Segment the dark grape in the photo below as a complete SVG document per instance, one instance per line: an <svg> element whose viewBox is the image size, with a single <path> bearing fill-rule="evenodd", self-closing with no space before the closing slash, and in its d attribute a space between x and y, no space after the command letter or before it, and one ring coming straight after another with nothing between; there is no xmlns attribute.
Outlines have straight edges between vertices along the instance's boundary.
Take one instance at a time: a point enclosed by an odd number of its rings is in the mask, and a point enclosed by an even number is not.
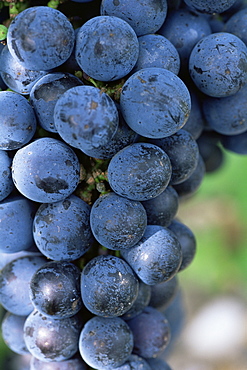
<svg viewBox="0 0 247 370"><path fill-rule="evenodd" d="M130 265L136 273L139 278L145 283L149 285L154 285L160 282L171 279L177 272L181 264L182 258L181 246L176 236L167 228L157 225L148 225L142 238L137 244L129 249L120 251L123 257Z"/></svg>
<svg viewBox="0 0 247 370"><path fill-rule="evenodd" d="M1 65L0 70L0 74L2 78L5 83L10 89L23 95L29 95L32 87L36 82L39 79L47 73L46 71L34 71L26 68L22 65L13 57L9 51L7 44L2 51L0 57L0 61Z"/></svg>
<svg viewBox="0 0 247 370"><path fill-rule="evenodd" d="M30 104L25 97L21 95L11 91L0 91L0 128L1 132L0 141L0 150L14 150L18 149L22 147L30 141L34 135L36 128L36 118L33 110Z"/></svg>
<svg viewBox="0 0 247 370"><path fill-rule="evenodd" d="M120 366L126 361L127 361L133 350L133 335L129 327L125 322L125 321L118 317L112 318L106 318L95 316L85 324L81 332L79 340L79 349L82 357L88 365L99 370L106 370Z"/></svg>
<svg viewBox="0 0 247 370"><path fill-rule="evenodd" d="M62 361L71 358L78 350L78 344L82 323L79 316L76 315L72 317L60 319L56 319L43 315L35 309L27 318L24 325L24 339L29 352L35 357L42 361L48 362L53 361Z"/></svg>
<svg viewBox="0 0 247 370"><path fill-rule="evenodd" d="M51 259L58 261L63 260L72 261L78 259L86 253L93 244L94 240L90 225L90 213L91 207L84 201L73 194L65 199L54 203L43 203L38 209L35 215L33 225L33 232L35 243L42 254Z"/></svg>
<svg viewBox="0 0 247 370"><path fill-rule="evenodd" d="M30 284L30 298L35 308L44 315L54 318L61 318L61 319L73 316L80 311L82 304L80 286L80 269L73 264L65 261L51 261L40 267L33 275Z"/></svg>
<svg viewBox="0 0 247 370"><path fill-rule="evenodd" d="M161 353L165 349L169 342L170 338L170 327L168 322L164 315L154 308L149 306L144 309L142 313L132 319L128 320L127 323L133 333L134 341L134 346L133 353L145 358L151 358L155 357Z"/></svg>
<svg viewBox="0 0 247 370"><path fill-rule="evenodd" d="M130 309L121 316L124 320L129 320L129 319L133 318L141 313L145 307L149 305L151 294L151 287L140 280L139 281L139 287L138 294L133 304Z"/></svg>
<svg viewBox="0 0 247 370"><path fill-rule="evenodd" d="M143 358L134 354L131 354L126 362L122 365L114 369L119 370L151 370L151 369L147 361Z"/></svg>
<svg viewBox="0 0 247 370"><path fill-rule="evenodd" d="M196 239L194 234L190 228L188 226L181 222L177 220L173 220L169 226L168 228L175 233L180 243L182 250L182 262L180 266L179 271L181 271L188 267L189 264L193 261L196 251Z"/></svg>
<svg viewBox="0 0 247 370"><path fill-rule="evenodd" d="M198 146L195 140L189 132L182 129L174 134L166 138L153 140L152 142L162 148L168 156L171 162L172 169L172 173L170 183L172 185L178 184L186 180L192 173L195 169L197 165L199 157L199 151Z"/></svg>
<svg viewBox="0 0 247 370"><path fill-rule="evenodd" d="M221 13L227 10L234 4L236 0L219 0L216 2L213 0L184 0L185 3L192 9L201 12L210 14L217 13Z"/></svg>
<svg viewBox="0 0 247 370"><path fill-rule="evenodd" d="M29 249L33 245L34 241L32 231L33 220L36 209L35 204L28 199L20 195L15 196L10 196L0 202L0 219L1 223L0 244L0 251L4 253L13 253Z"/></svg>
<svg viewBox="0 0 247 370"><path fill-rule="evenodd" d="M46 259L42 256L24 256L10 262L1 270L0 275L0 302L3 307L8 311L16 315L25 316L29 314L33 311L33 306L29 296L29 285L32 277L39 267L46 263Z"/></svg>
<svg viewBox="0 0 247 370"><path fill-rule="evenodd" d="M36 202L44 203L55 202L63 200L73 193L77 186L79 181L79 161L74 151L67 145L63 142L49 137L45 137L37 139L16 152L12 165L12 174L14 183L18 190L26 197Z"/></svg>
<svg viewBox="0 0 247 370"><path fill-rule="evenodd" d="M112 157L108 167L108 181L113 191L119 195L133 200L142 201L150 199L162 193L168 185L171 175L171 165L169 157L167 155L162 149L155 145L148 143L140 142L142 143L135 143L125 147Z"/></svg>
<svg viewBox="0 0 247 370"><path fill-rule="evenodd" d="M14 352L18 354L28 354L29 352L25 344L23 335L24 333L24 325L26 318L26 316L21 316L13 314L7 311L3 319L1 327L2 335L3 338L8 347Z"/></svg>
<svg viewBox="0 0 247 370"><path fill-rule="evenodd" d="M54 113L54 121L56 129L65 142L72 146L83 150L91 150L107 144L113 137L117 130L119 121L118 111L114 102L106 93L102 92L97 88L92 86L78 86L70 89L63 94L58 100L55 106Z"/></svg>
<svg viewBox="0 0 247 370"><path fill-rule="evenodd" d="M165 37L161 35L155 34L149 34L138 37L139 47L139 53L137 61L134 68L131 72L132 73L144 68L155 67L168 69L169 70L177 75L180 69L180 58L178 52L173 44Z"/></svg>
<svg viewBox="0 0 247 370"><path fill-rule="evenodd" d="M153 225L168 226L177 213L179 205L179 198L177 193L172 186L168 186L161 194L156 197L142 202L147 214L147 222L149 225Z"/></svg>
<svg viewBox="0 0 247 370"><path fill-rule="evenodd" d="M164 310L171 302L174 298L178 290L178 286L179 286L177 275L175 275L172 279L156 284L151 287L151 295L149 305L159 310Z"/></svg>
<svg viewBox="0 0 247 370"><path fill-rule="evenodd" d="M121 197L113 192L103 195L96 200L92 207L90 215L90 223L92 231L97 241L105 247L114 250L119 250L131 247L139 241L144 234L147 223L147 217L146 212L143 206L140 202Z"/></svg>
<svg viewBox="0 0 247 370"><path fill-rule="evenodd" d="M123 19L131 25L135 31L138 36L143 35L150 33L155 33L160 28L166 17L167 13L167 0L159 0L155 1L149 0L142 1L138 0L134 3L130 0L119 0L115 1L107 0L103 0L101 3L101 11L100 9L102 15L115 16Z"/></svg>
<svg viewBox="0 0 247 370"><path fill-rule="evenodd" d="M47 362L39 360L39 359L32 356L30 363L30 370L87 370L88 368L84 361L82 359L80 355L76 355L67 360L59 361L55 361Z"/></svg>
<svg viewBox="0 0 247 370"><path fill-rule="evenodd" d="M98 16L93 18L92 18L81 26L76 38L76 49L75 53L77 62L81 68L86 74L95 79L101 81L112 81L117 80L127 75L133 68L138 58L139 48L137 36L133 29L126 21L114 16Z"/></svg>
<svg viewBox="0 0 247 370"><path fill-rule="evenodd" d="M75 40L74 31L72 25L63 13L57 10L47 6L36 6L25 9L14 18L8 30L7 39L9 50L15 59L26 68L38 71L41 70L49 70L59 66L68 59L72 52Z"/></svg>
<svg viewBox="0 0 247 370"><path fill-rule="evenodd" d="M189 69L190 75L195 84L203 93L213 97L225 97L236 94L247 81L247 47L241 39L234 35L226 32L219 32L204 37L195 45L190 55L189 62Z"/></svg>
<svg viewBox="0 0 247 370"><path fill-rule="evenodd" d="M182 71L187 69L189 57L192 50L196 43L201 39L207 35L211 34L211 29L208 20L202 15L196 14L185 8L185 9L172 10L169 15L158 32L160 34L167 38L175 47L179 54L181 63Z"/></svg>
<svg viewBox="0 0 247 370"><path fill-rule="evenodd" d="M138 280L130 266L122 259L118 257L107 255L101 255L90 260L83 269L81 279L81 292L83 303L89 311L96 315L104 317L110 317L119 316L125 313L133 304L138 294L139 284Z"/></svg>
<svg viewBox="0 0 247 370"><path fill-rule="evenodd" d="M130 76L124 83L120 97L120 101L121 111L126 122L130 127L140 135L150 138L162 138L172 135L185 125L190 113L191 107L191 101L189 92L185 84L179 77L169 70L162 68L151 67L139 70Z"/></svg>
<svg viewBox="0 0 247 370"><path fill-rule="evenodd" d="M11 170L12 160L9 156L7 152L8 151L0 150L0 201L4 200L12 191L14 188L14 183L13 185Z"/></svg>
<svg viewBox="0 0 247 370"><path fill-rule="evenodd" d="M55 105L60 96L66 91L71 88L76 86L83 85L82 81L73 75L68 73L56 72L48 73L37 81L32 88L30 92L30 102L33 107L41 127L50 132L58 132L54 124L54 117L53 119Z"/></svg>

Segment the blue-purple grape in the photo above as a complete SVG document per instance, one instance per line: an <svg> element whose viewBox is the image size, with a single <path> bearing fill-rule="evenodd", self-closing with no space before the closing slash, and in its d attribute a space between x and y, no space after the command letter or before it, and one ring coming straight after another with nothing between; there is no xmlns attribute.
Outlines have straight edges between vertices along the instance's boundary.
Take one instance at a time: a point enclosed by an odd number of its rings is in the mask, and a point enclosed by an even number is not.
<svg viewBox="0 0 247 370"><path fill-rule="evenodd" d="M131 247L139 241L144 234L147 223L147 219L146 212L143 206L140 202L121 197L113 192L110 192L98 198L93 205L90 214L90 223L93 234L99 243L105 247L114 250L119 250Z"/></svg>
<svg viewBox="0 0 247 370"><path fill-rule="evenodd" d="M108 167L108 181L113 191L119 195L133 200L142 201L150 199L155 197L162 193L167 187L171 177L171 164L168 155L160 148L153 144L141 142L137 143L134 143L127 146L114 155L111 160Z"/></svg>
<svg viewBox="0 0 247 370"><path fill-rule="evenodd" d="M163 138L172 135L185 125L190 113L191 107L191 101L189 92L185 84L179 77L169 70L162 68L151 67L139 70L130 76L124 83L120 97L120 103L121 111L126 122L132 129L142 136L150 138Z"/></svg>
<svg viewBox="0 0 247 370"><path fill-rule="evenodd" d="M74 192L79 182L79 172L80 166L78 158L72 148L63 142L59 140L47 137L43 137L34 141L17 151L13 159L12 168L12 175L14 183L18 190L26 197L36 202L45 203L61 201L65 199Z"/></svg>
<svg viewBox="0 0 247 370"><path fill-rule="evenodd" d="M142 238L136 245L128 249L121 251L121 254L135 272L139 278L141 280L148 285L154 285L163 281L166 281L172 278L178 271L182 261L182 255L181 246L175 234L167 228L157 225L148 225Z"/></svg>
<svg viewBox="0 0 247 370"><path fill-rule="evenodd" d="M92 78L101 81L112 81L117 80L127 75L133 68L137 60L139 51L139 47L136 33L130 25L124 20L115 16L98 16L93 18L92 18L82 25L76 37L76 49L75 53L77 62L83 71Z"/></svg>
<svg viewBox="0 0 247 370"><path fill-rule="evenodd" d="M12 21L8 30L7 39L9 50L13 57L26 68L38 71L41 70L49 70L58 67L68 59L72 52L75 40L74 31L72 25L65 15L60 11L47 6L37 6L27 8L18 14Z"/></svg>
<svg viewBox="0 0 247 370"><path fill-rule="evenodd" d="M82 303L80 285L80 281L81 273L79 268L70 262L64 261L50 261L39 268L33 275L30 284L30 298L35 308L44 315L49 317L61 319L73 316L79 312L82 307Z"/></svg>
<svg viewBox="0 0 247 370"><path fill-rule="evenodd" d="M108 370L123 365L125 361L127 361L133 350L133 335L129 327L124 320L118 317L111 318L107 318L95 316L85 324L81 332L79 340L79 351L84 361L90 366L99 370Z"/></svg>
<svg viewBox="0 0 247 370"><path fill-rule="evenodd" d="M137 277L129 265L121 258L109 255L100 255L90 260L83 269L81 279L81 292L83 303L89 311L96 315L104 317L113 317L122 315L132 306L138 294L139 284Z"/></svg>
<svg viewBox="0 0 247 370"><path fill-rule="evenodd" d="M40 205L35 215L33 225L33 234L36 245L43 255L53 260L59 261L63 260L72 261L78 259L86 253L93 244L94 240L90 225L90 213L91 207L84 201L73 194L63 200L53 203L45 203Z"/></svg>

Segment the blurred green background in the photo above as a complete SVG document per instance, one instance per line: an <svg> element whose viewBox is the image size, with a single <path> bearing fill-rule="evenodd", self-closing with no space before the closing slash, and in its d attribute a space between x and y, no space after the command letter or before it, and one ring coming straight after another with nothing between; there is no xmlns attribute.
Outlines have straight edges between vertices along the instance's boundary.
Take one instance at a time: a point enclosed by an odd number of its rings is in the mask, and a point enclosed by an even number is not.
<svg viewBox="0 0 247 370"><path fill-rule="evenodd" d="M200 187L194 196L181 202L177 217L193 230L197 240L197 253L191 265L179 275L179 280L186 299L190 299L190 304L195 309L208 300L221 295L231 295L239 298L247 302L247 157L224 151L225 157L224 165L215 172L206 175ZM9 370L3 362L6 358L14 355L7 347L0 337L0 370ZM202 369L200 365L196 370ZM216 369L215 366L208 369Z"/></svg>

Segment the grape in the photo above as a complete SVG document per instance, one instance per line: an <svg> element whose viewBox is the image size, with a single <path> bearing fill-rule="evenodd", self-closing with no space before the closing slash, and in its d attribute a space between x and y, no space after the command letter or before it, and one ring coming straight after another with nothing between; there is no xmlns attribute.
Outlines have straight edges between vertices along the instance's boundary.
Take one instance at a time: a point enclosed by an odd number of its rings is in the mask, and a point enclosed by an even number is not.
<svg viewBox="0 0 247 370"><path fill-rule="evenodd" d="M1 67L0 68L0 74L2 78L5 83L10 89L23 95L28 95L31 89L35 82L47 73L46 71L34 71L26 68L20 64L18 62L10 53L7 44L3 49L0 56Z"/></svg>
<svg viewBox="0 0 247 370"><path fill-rule="evenodd" d="M159 311L163 311L166 307L167 308L174 298L178 290L179 283L178 282L178 278L176 274L172 279L156 284L151 287L151 295L149 305L159 310Z"/></svg>
<svg viewBox="0 0 247 370"><path fill-rule="evenodd" d="M84 149L93 149L103 145L107 145L117 131L119 120L118 112L114 102L106 93L102 93L98 88L91 86L78 86L70 89L63 94L58 100L55 106L54 113L54 120L55 126L59 134L66 143L82 150Z"/></svg>
<svg viewBox="0 0 247 370"><path fill-rule="evenodd" d="M179 184L175 185L174 184L174 188L177 192L180 198L181 197L187 197L192 195L197 191L201 184L205 174L206 169L205 164L203 160L201 155L199 155L199 159L196 167L192 174L189 177L189 178Z"/></svg>
<svg viewBox="0 0 247 370"><path fill-rule="evenodd" d="M169 226L168 228L176 235L180 243L182 250L182 262L180 266L179 271L181 271L188 267L188 266L192 261L194 258L196 251L196 239L194 235L194 234L190 228L181 222L177 220L173 220Z"/></svg>
<svg viewBox="0 0 247 370"><path fill-rule="evenodd" d="M0 270L2 270L5 265L10 262L20 257L28 256L29 255L33 255L37 256L37 255L41 256L41 253L37 252L35 252L31 251L31 247L30 249L21 251L20 252L10 253L1 253L0 251Z"/></svg>
<svg viewBox="0 0 247 370"><path fill-rule="evenodd" d="M175 47L168 39L161 35L155 34L147 34L138 38L139 46L139 55L135 66L131 72L132 73L144 68L155 67L168 69L172 72L177 75L180 69L180 58L178 53Z"/></svg>
<svg viewBox="0 0 247 370"><path fill-rule="evenodd" d="M132 354L131 354L126 362L122 365L114 369L119 370L151 370L151 369L146 360L145 361L142 357Z"/></svg>
<svg viewBox="0 0 247 370"><path fill-rule="evenodd" d="M232 15L227 21L224 26L224 31L235 35L241 39L246 45L247 43L247 39L246 35L247 27L247 8L240 10Z"/></svg>
<svg viewBox="0 0 247 370"><path fill-rule="evenodd" d="M205 169L206 173L210 173L218 170L224 163L225 159L225 155L222 149L219 145L221 135L217 134L217 133L213 131L211 132L205 132L199 137L197 141L199 149L200 155L201 155L205 165ZM219 136L217 139L217 135ZM216 135L216 139L215 141L215 137Z"/></svg>
<svg viewBox="0 0 247 370"><path fill-rule="evenodd" d="M82 359L80 355L76 355L71 358L67 360L59 361L55 361L47 362L39 360L39 359L32 356L30 363L30 370L87 370L87 367L85 363Z"/></svg>
<svg viewBox="0 0 247 370"><path fill-rule="evenodd" d="M36 120L34 112L30 104L25 97L21 95L11 91L0 91L0 127L1 131L0 144L0 150L14 150L20 148L29 142L32 138L35 132L36 128Z"/></svg>
<svg viewBox="0 0 247 370"><path fill-rule="evenodd" d="M7 152L8 151L0 150L0 166L1 170L0 175L0 201L4 200L12 191L14 188L14 183L13 185L11 170L12 160L9 156Z"/></svg>
<svg viewBox="0 0 247 370"><path fill-rule="evenodd" d="M195 84L203 93L213 97L225 97L233 95L239 91L242 86L247 82L247 47L241 39L234 35L226 32L219 32L204 37L195 45L190 55L189 62L189 69L190 75Z"/></svg>
<svg viewBox="0 0 247 370"><path fill-rule="evenodd" d="M36 209L35 204L21 195L15 196L10 196L0 202L0 219L1 223L0 244L0 251L6 253L13 253L29 249L33 245L34 241L32 231L33 220Z"/></svg>
<svg viewBox="0 0 247 370"><path fill-rule="evenodd" d="M55 105L60 96L66 91L71 88L83 84L78 78L71 74L67 73L57 72L48 73L37 81L32 88L30 92L30 102L33 107L41 127L50 132L58 132L54 124L54 119L53 117Z"/></svg>
<svg viewBox="0 0 247 370"><path fill-rule="evenodd" d="M75 191L79 181L79 161L73 150L63 142L49 137L45 137L37 139L16 152L12 165L12 175L14 183L18 190L26 197L36 202L44 203L60 201L65 199Z"/></svg>
<svg viewBox="0 0 247 370"><path fill-rule="evenodd" d="M82 324L80 318L76 315L68 318L58 319L51 318L41 314L38 310L34 310L27 318L24 325L24 339L29 352L35 357L42 361L48 362L53 361L62 361L71 358L78 350L78 342Z"/></svg>
<svg viewBox="0 0 247 370"><path fill-rule="evenodd" d="M191 99L191 111L188 119L183 127L183 129L189 132L196 141L201 135L204 129L204 124L205 120L203 114L201 105L202 105L198 95L198 90L190 87L189 88Z"/></svg>
<svg viewBox="0 0 247 370"><path fill-rule="evenodd" d="M61 319L73 316L78 313L82 306L80 287L80 269L73 264L65 261L51 261L40 267L33 275L30 284L30 298L35 308L44 315L56 318Z"/></svg>
<svg viewBox="0 0 247 370"><path fill-rule="evenodd" d="M79 339L79 350L82 357L88 365L97 369L98 370L106 370L120 366L127 360L131 354L133 347L133 335L128 325L120 317L110 318L105 318L96 316L87 321L82 330Z"/></svg>
<svg viewBox="0 0 247 370"><path fill-rule="evenodd" d="M128 126L123 118L120 110L119 109L118 104L117 106L119 118L119 122L117 130L113 136L110 141L103 145L100 145L96 148L89 149L83 147L83 152L88 156L100 159L109 159L113 157L118 151L122 149L126 146L131 144L137 141L139 135L135 132Z"/></svg>
<svg viewBox="0 0 247 370"><path fill-rule="evenodd" d="M152 370L172 370L170 366L163 360L160 358L150 358L152 359L147 359L147 362L150 366Z"/></svg>
<svg viewBox="0 0 247 370"><path fill-rule="evenodd" d="M177 272L181 264L182 258L181 246L176 236L167 228L157 225L148 225L142 239L134 246L129 249L123 250L120 253L133 269L139 278L148 285L154 285L160 282L171 279Z"/></svg>
<svg viewBox="0 0 247 370"><path fill-rule="evenodd" d="M150 138L161 138L169 136L173 134L183 127L189 116L191 105L191 101L189 92L186 86L180 78L172 72L162 68L150 67L138 71L131 75L125 82L123 86L120 98L120 105L123 116L129 126L140 135Z"/></svg>
<svg viewBox="0 0 247 370"><path fill-rule="evenodd" d="M91 77L100 81L112 81L117 80L127 75L132 69L137 61L139 50L138 42L136 34L131 26L123 20L114 16L98 16L93 18L92 18L82 25L76 37L76 61L84 72Z"/></svg>
<svg viewBox="0 0 247 370"><path fill-rule="evenodd" d="M147 222L149 225L153 225L168 226L177 213L179 205L179 198L177 193L172 186L168 186L161 194L156 197L142 202L147 214Z"/></svg>
<svg viewBox="0 0 247 370"><path fill-rule="evenodd" d="M63 200L53 203L49 203L41 204L35 215L33 225L33 232L35 243L42 254L51 259L59 261L64 260L71 261L81 257L86 253L93 244L94 240L89 221L91 207L84 201L73 194Z"/></svg>
<svg viewBox="0 0 247 370"><path fill-rule="evenodd" d="M211 29L208 20L202 15L196 14L185 8L185 9L172 10L169 15L158 32L161 35L168 39L175 47L180 56L181 68L184 72L187 68L189 57L192 50L195 45L199 40L208 35L211 34Z"/></svg>
<svg viewBox="0 0 247 370"><path fill-rule="evenodd" d="M165 349L169 342L170 338L170 329L169 324L167 320L164 315L154 308L148 305L143 311L143 312L134 318L127 321L127 323L131 330L133 334L134 340L134 346L133 353L145 358L150 358L155 357L159 354Z"/></svg>
<svg viewBox="0 0 247 370"><path fill-rule="evenodd" d="M97 241L105 247L114 250L119 250L131 247L139 241L144 234L147 223L146 211L140 202L124 198L112 192L103 195L96 200L92 207L90 215L90 223L92 231Z"/></svg>
<svg viewBox="0 0 247 370"><path fill-rule="evenodd" d="M145 307L149 305L151 294L151 287L140 280L139 281L139 287L138 294L133 304L129 310L124 313L121 317L125 320L128 320L135 317L141 313Z"/></svg>
<svg viewBox="0 0 247 370"><path fill-rule="evenodd" d="M111 160L108 167L108 181L113 191L119 195L133 200L142 201L150 199L162 193L168 185L171 175L171 167L170 160L166 153L159 147L150 143L139 142L141 143L134 143L124 148L114 155Z"/></svg>
<svg viewBox="0 0 247 370"><path fill-rule="evenodd" d="M184 327L186 319L185 313L186 311L184 303L184 298L181 289L178 289L178 290L175 296L168 306L163 310L161 312L165 317L168 320L170 329L170 340L168 344L162 354L162 358L167 358L173 349L176 344L176 342L181 332Z"/></svg>
<svg viewBox="0 0 247 370"><path fill-rule="evenodd" d="M247 95L247 85L244 85L238 92L233 95L222 98L208 97L204 99L202 105L204 116L210 128L219 133L225 135L234 135L244 133L247 129L247 109L245 104Z"/></svg>
<svg viewBox="0 0 247 370"><path fill-rule="evenodd" d="M221 13L225 11L231 7L235 2L237 0L218 0L216 3L215 0L184 0L184 1L191 9L205 13L211 14L216 13Z"/></svg>
<svg viewBox="0 0 247 370"><path fill-rule="evenodd" d="M223 136L221 138L221 142L224 148L235 153L245 155L243 154L247 154L247 131L244 132L244 133L232 136L231 135Z"/></svg>
<svg viewBox="0 0 247 370"><path fill-rule="evenodd" d="M18 354L28 354L29 352L25 344L23 335L23 331L24 325L26 318L26 316L21 316L13 314L7 311L3 319L1 327L2 332L2 336L5 342L10 349L14 352Z"/></svg>
<svg viewBox="0 0 247 370"><path fill-rule="evenodd" d="M9 27L7 37L7 43L11 54L18 62L26 68L38 71L41 70L49 70L58 67L68 59L72 52L75 40L74 31L72 25L63 13L55 9L45 6L36 6L25 9L14 18Z"/></svg>
<svg viewBox="0 0 247 370"><path fill-rule="evenodd" d="M123 314L131 307L138 295L139 284L137 278L129 265L122 259L114 256L106 255L107 256L101 255L90 260L83 269L81 279L81 293L83 302L88 310L98 316L109 317L119 316Z"/></svg>
<svg viewBox="0 0 247 370"><path fill-rule="evenodd" d="M171 163L172 169L172 173L170 183L172 185L178 184L186 180L192 173L195 169L197 165L199 157L199 151L198 146L196 142L188 131L182 129L174 134L166 138L153 140L152 143L157 145L162 148L169 157Z"/></svg>
<svg viewBox="0 0 247 370"><path fill-rule="evenodd" d="M24 256L10 262L1 270L0 275L0 302L3 307L8 311L16 315L25 316L29 314L33 311L33 306L31 301L29 297L29 286L32 276L36 271L40 267L47 261L43 256Z"/></svg>
<svg viewBox="0 0 247 370"><path fill-rule="evenodd" d="M109 0L102 0L100 9L101 15L110 16L115 16L120 18L124 20L130 24L133 28L138 36L148 34L155 33L160 28L166 17L167 13L167 0L156 0L158 1L146 0L142 1L138 0L134 2L130 0L117 0L113 1Z"/></svg>

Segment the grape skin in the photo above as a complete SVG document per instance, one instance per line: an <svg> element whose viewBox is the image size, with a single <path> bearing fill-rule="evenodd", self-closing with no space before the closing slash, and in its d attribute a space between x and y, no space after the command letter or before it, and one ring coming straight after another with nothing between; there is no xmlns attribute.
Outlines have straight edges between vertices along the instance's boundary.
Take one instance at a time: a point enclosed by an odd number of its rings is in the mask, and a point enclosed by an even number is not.
<svg viewBox="0 0 247 370"><path fill-rule="evenodd" d="M132 129L142 136L155 139L162 138L172 135L184 126L189 116L191 108L191 100L189 92L183 81L176 75L167 69L154 67L148 67L140 70L131 75L124 83L120 97L120 103L121 111L126 122Z"/></svg>
<svg viewBox="0 0 247 370"><path fill-rule="evenodd" d="M63 200L53 203L42 203L36 212L33 223L33 234L35 243L42 254L51 259L58 261L64 260L71 261L78 259L86 253L93 244L94 240L89 221L91 207L84 201L73 194Z"/></svg>
<svg viewBox="0 0 247 370"><path fill-rule="evenodd" d="M81 279L81 292L83 303L89 311L96 315L104 317L113 317L122 315L132 306L138 294L139 284L137 277L129 265L122 259L114 256L106 255L107 256L101 255L90 260L83 269Z"/></svg>
<svg viewBox="0 0 247 370"><path fill-rule="evenodd" d="M72 52L75 40L74 31L72 25L63 13L55 9L45 6L36 6L25 9L14 18L10 25L7 36L7 43L11 54L21 64L26 68L38 71L41 70L48 70L58 67L68 59Z"/></svg>
<svg viewBox="0 0 247 370"><path fill-rule="evenodd" d="M106 318L95 316L85 324L81 332L79 340L79 349L82 357L88 365L99 370L106 370L120 366L128 359L133 349L133 335L129 327L125 322L125 321L118 317L112 318Z"/></svg>
<svg viewBox="0 0 247 370"><path fill-rule="evenodd" d="M111 191L110 193L103 195L96 200L92 207L90 215L90 223L92 231L97 241L105 247L114 250L119 250L131 247L139 241L144 234L147 223L146 211L140 202L121 197Z"/></svg>
<svg viewBox="0 0 247 370"><path fill-rule="evenodd" d="M12 175L15 186L24 196L36 202L44 203L60 201L63 200L73 193L77 186L79 181L79 172L80 166L78 158L72 149L62 141L48 137L44 137L30 143L17 151L13 159L12 168Z"/></svg>
<svg viewBox="0 0 247 370"><path fill-rule="evenodd" d="M120 150L111 160L108 167L108 181L113 191L119 195L132 200L142 201L150 199L155 197L162 193L167 187L171 177L171 165L170 160L166 153L159 147L150 143L139 142L141 143L134 143Z"/></svg>

